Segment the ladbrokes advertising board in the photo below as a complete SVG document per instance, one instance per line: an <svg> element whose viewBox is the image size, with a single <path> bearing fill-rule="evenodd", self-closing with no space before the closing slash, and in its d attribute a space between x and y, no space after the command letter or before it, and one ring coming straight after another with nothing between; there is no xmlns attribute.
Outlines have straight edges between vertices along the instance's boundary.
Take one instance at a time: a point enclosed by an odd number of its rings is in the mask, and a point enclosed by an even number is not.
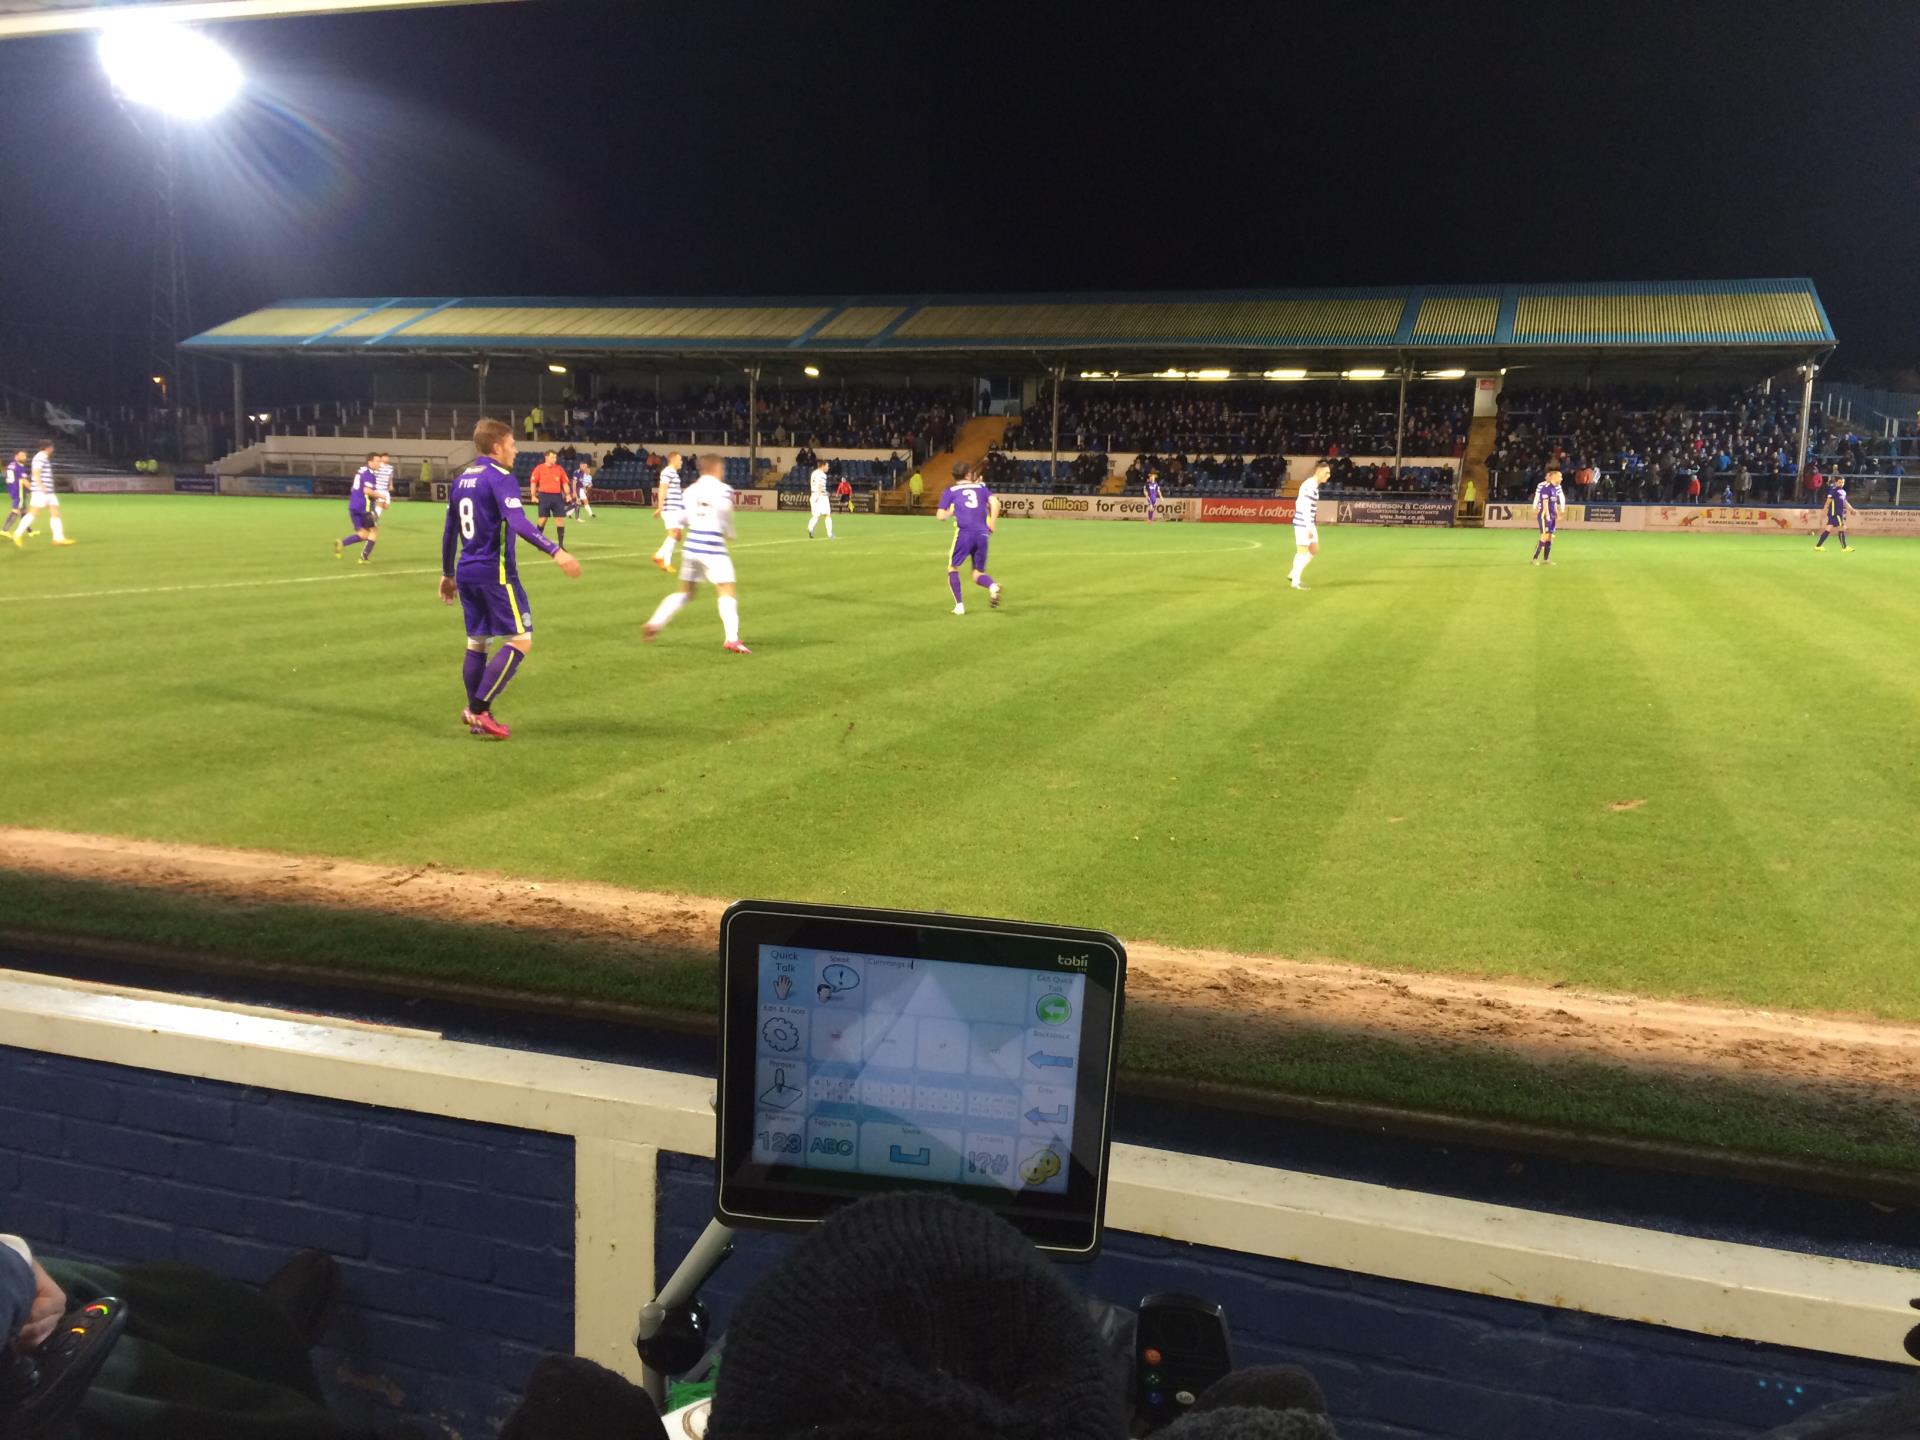
<svg viewBox="0 0 1920 1440"><path fill-rule="evenodd" d="M1199 509L1198 519L1203 522L1255 523L1290 524L1294 518L1295 502L1290 499L1268 498L1252 498L1234 499L1208 498L1195 502Z"/></svg>

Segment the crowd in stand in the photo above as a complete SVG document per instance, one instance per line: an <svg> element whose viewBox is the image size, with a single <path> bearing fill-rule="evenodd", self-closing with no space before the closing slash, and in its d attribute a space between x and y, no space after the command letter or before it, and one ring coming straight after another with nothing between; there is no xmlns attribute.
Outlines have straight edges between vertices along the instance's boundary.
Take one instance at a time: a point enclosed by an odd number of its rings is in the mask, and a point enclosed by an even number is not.
<svg viewBox="0 0 1920 1440"><path fill-rule="evenodd" d="M1863 501L1883 483L1889 500L1904 469L1886 440L1828 428L1822 411L1814 408L1809 417L1809 460L1804 478L1798 468L1799 393L1755 390L1688 400L1657 391L1621 389L1604 391L1509 391L1503 396L1496 445L1488 461L1491 499L1525 499L1551 463L1560 466L1571 498L1742 504L1791 503L1824 488L1827 474L1857 476L1853 499Z"/></svg>
<svg viewBox="0 0 1920 1440"><path fill-rule="evenodd" d="M796 391L761 389L758 395L758 434L761 445L887 448L923 457L951 448L956 431L967 415L967 392L864 386ZM749 432L747 388L717 386L667 399L625 390L604 391L594 403L573 402L554 408L540 429L547 439L581 442L626 442L697 435L702 444L746 444Z"/></svg>
<svg viewBox="0 0 1920 1440"><path fill-rule="evenodd" d="M1386 455L1395 454L1397 393L1389 387L1378 390L1287 388L1206 384L1196 389L1159 384L1128 387L1101 385L1062 391L1059 444L1062 450L1150 451L1161 454L1200 451L1271 454ZM1456 457L1464 452L1470 410L1466 397L1431 398L1410 394L1400 454ZM1045 391L1008 430L1008 447L1028 451L1049 449L1052 443L1052 395Z"/></svg>

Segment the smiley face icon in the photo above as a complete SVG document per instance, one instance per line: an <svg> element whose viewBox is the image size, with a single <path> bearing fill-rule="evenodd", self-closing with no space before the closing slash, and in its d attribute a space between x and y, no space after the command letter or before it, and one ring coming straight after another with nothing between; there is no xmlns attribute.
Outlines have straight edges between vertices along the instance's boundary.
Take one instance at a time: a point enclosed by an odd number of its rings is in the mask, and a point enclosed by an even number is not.
<svg viewBox="0 0 1920 1440"><path fill-rule="evenodd" d="M1058 1154L1052 1148L1046 1148L1029 1157L1022 1165L1020 1171L1022 1179L1027 1185L1037 1186L1055 1178L1061 1173L1062 1163Z"/></svg>

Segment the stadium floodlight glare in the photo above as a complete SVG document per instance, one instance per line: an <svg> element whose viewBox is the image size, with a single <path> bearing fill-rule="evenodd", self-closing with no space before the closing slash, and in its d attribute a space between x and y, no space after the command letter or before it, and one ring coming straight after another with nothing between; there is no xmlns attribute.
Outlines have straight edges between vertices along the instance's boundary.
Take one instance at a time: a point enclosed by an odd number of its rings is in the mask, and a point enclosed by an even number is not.
<svg viewBox="0 0 1920 1440"><path fill-rule="evenodd" d="M548 363L547 370L551 373L557 375L565 375L567 372L567 366L557 363Z"/></svg>
<svg viewBox="0 0 1920 1440"><path fill-rule="evenodd" d="M150 377L153 384L165 386L165 377L160 374L155 374Z"/></svg>
<svg viewBox="0 0 1920 1440"><path fill-rule="evenodd" d="M1360 368L1343 371L1343 378L1350 380L1378 380L1385 377L1386 371L1381 368Z"/></svg>
<svg viewBox="0 0 1920 1440"><path fill-rule="evenodd" d="M1452 368L1427 372L1425 378L1435 380L1452 380L1465 378L1467 372L1461 368Z"/></svg>
<svg viewBox="0 0 1920 1440"><path fill-rule="evenodd" d="M817 366L810 364L804 367L804 374L811 378L818 378L820 371Z"/></svg>
<svg viewBox="0 0 1920 1440"><path fill-rule="evenodd" d="M1298 381L1307 378L1307 371L1303 368L1281 368L1264 371L1264 378L1271 381Z"/></svg>
<svg viewBox="0 0 1920 1440"><path fill-rule="evenodd" d="M224 108L235 98L242 84L240 66L226 50L199 32L178 25L139 19L119 20L101 29L97 51L115 91L126 99L181 119L207 119Z"/></svg>
<svg viewBox="0 0 1920 1440"><path fill-rule="evenodd" d="M1226 369L1203 369L1192 372L1191 378L1203 381L1223 381L1231 378L1231 371Z"/></svg>

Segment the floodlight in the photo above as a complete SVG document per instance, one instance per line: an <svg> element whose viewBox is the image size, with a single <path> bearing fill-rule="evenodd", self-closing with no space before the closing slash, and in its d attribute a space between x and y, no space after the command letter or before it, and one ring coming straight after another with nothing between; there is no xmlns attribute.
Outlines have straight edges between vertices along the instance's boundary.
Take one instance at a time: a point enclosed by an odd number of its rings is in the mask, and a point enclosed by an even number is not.
<svg viewBox="0 0 1920 1440"><path fill-rule="evenodd" d="M820 375L820 371L818 367L810 364L804 367L804 374L809 377L816 378Z"/></svg>
<svg viewBox="0 0 1920 1440"><path fill-rule="evenodd" d="M551 373L557 375L565 375L567 372L567 366L557 363L549 363L547 370Z"/></svg>
<svg viewBox="0 0 1920 1440"><path fill-rule="evenodd" d="M165 377L159 374L155 374L150 377L153 384L165 386Z"/></svg>
<svg viewBox="0 0 1920 1440"><path fill-rule="evenodd" d="M1436 380L1452 380L1465 378L1466 370L1459 368L1454 368L1427 372L1426 378Z"/></svg>
<svg viewBox="0 0 1920 1440"><path fill-rule="evenodd" d="M206 119L224 108L238 94L243 78L235 58L205 35L182 26L135 19L113 23L101 30L98 45L99 57L116 91L124 98L182 119Z"/></svg>
<svg viewBox="0 0 1920 1440"><path fill-rule="evenodd" d="M1362 368L1343 371L1344 378L1351 380L1378 380L1385 377L1386 371L1380 368Z"/></svg>
<svg viewBox="0 0 1920 1440"><path fill-rule="evenodd" d="M1203 381L1224 381L1231 378L1231 371L1226 369L1204 369L1192 372L1191 378Z"/></svg>
<svg viewBox="0 0 1920 1440"><path fill-rule="evenodd" d="M1305 379L1308 372L1302 368L1283 368L1264 371L1264 378L1274 381L1296 381Z"/></svg>

